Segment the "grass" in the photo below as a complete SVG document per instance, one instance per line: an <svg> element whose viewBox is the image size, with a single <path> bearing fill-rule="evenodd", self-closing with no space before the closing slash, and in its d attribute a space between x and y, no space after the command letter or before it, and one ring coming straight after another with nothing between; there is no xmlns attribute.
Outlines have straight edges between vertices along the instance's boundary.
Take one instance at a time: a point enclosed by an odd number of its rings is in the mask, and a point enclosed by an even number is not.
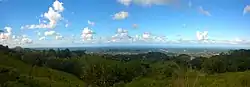
<svg viewBox="0 0 250 87"><path fill-rule="evenodd" d="M195 71L190 71L188 72L187 72L180 74L176 77L161 79L156 79L153 77L142 77L135 80L130 83L126 84L126 87L250 87L250 71L240 72L230 72L221 74L211 75L205 75L202 73Z"/></svg>
<svg viewBox="0 0 250 87"><path fill-rule="evenodd" d="M80 87L84 87L84 82L75 76L71 74L64 72L52 69L46 67L42 67L34 66L32 72L30 75L32 76L34 80L38 81L40 84L45 85L42 87L46 87L51 84L52 87L77 87L75 86L80 85ZM11 67L16 69L20 74L24 76L28 76L32 68L31 65L26 64L21 61L11 58L10 58L6 56L1 56L0 61L0 65L3 66Z"/></svg>

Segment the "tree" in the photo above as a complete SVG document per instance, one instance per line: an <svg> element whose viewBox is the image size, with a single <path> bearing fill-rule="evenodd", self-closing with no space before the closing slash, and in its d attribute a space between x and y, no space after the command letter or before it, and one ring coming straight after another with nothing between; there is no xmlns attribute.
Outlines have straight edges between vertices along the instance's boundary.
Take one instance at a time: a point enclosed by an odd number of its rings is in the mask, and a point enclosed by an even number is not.
<svg viewBox="0 0 250 87"><path fill-rule="evenodd" d="M201 57L198 57L194 58L194 59L190 61L190 63L192 67L192 68L200 70L201 68L202 70L202 65L206 59L207 58Z"/></svg>

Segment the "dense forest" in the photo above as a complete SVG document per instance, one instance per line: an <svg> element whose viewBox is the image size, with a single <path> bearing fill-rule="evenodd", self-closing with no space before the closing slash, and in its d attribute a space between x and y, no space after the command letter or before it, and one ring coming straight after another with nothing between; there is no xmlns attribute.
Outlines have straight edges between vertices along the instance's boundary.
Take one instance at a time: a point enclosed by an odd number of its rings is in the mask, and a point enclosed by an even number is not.
<svg viewBox="0 0 250 87"><path fill-rule="evenodd" d="M87 53L83 50L75 51L70 51L69 49L59 50L41 50L25 49L18 47L11 49L6 46L0 46L0 87L250 87L250 71L247 70L250 69L250 50L232 50L227 53L222 53L219 55L208 58L202 57L197 57L192 60L190 55L183 54L176 56L169 56L163 53L157 52L151 52L142 54L132 55L85 54Z"/></svg>

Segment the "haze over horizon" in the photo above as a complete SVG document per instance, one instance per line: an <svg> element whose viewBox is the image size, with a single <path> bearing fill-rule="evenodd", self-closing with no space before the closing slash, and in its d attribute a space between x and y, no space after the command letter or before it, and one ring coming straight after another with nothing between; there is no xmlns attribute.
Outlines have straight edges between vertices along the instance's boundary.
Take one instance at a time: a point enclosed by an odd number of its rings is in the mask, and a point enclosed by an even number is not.
<svg viewBox="0 0 250 87"><path fill-rule="evenodd" d="M45 0L0 0L0 44L7 45L11 47L19 46L24 47L77 47L100 46L113 46L120 45L124 46L129 45L166 46L197 47L233 47L250 48L250 1L244 0L201 0L139 0Z"/></svg>

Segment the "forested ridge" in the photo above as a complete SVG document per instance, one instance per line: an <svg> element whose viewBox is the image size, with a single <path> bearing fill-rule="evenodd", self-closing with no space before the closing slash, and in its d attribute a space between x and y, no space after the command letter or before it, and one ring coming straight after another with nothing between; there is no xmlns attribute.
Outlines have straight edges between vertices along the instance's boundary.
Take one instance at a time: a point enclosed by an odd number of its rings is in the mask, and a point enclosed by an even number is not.
<svg viewBox="0 0 250 87"><path fill-rule="evenodd" d="M202 57L197 57L192 60L190 55L183 54L176 56L169 56L163 53L157 52L151 52L142 54L130 55L87 54L84 50L74 51L70 51L69 49L59 50L41 50L25 49L18 47L11 49L6 46L0 46L0 87L250 87L250 72L247 70L250 69L250 50L232 50L227 53L222 53L219 55L208 58Z"/></svg>

